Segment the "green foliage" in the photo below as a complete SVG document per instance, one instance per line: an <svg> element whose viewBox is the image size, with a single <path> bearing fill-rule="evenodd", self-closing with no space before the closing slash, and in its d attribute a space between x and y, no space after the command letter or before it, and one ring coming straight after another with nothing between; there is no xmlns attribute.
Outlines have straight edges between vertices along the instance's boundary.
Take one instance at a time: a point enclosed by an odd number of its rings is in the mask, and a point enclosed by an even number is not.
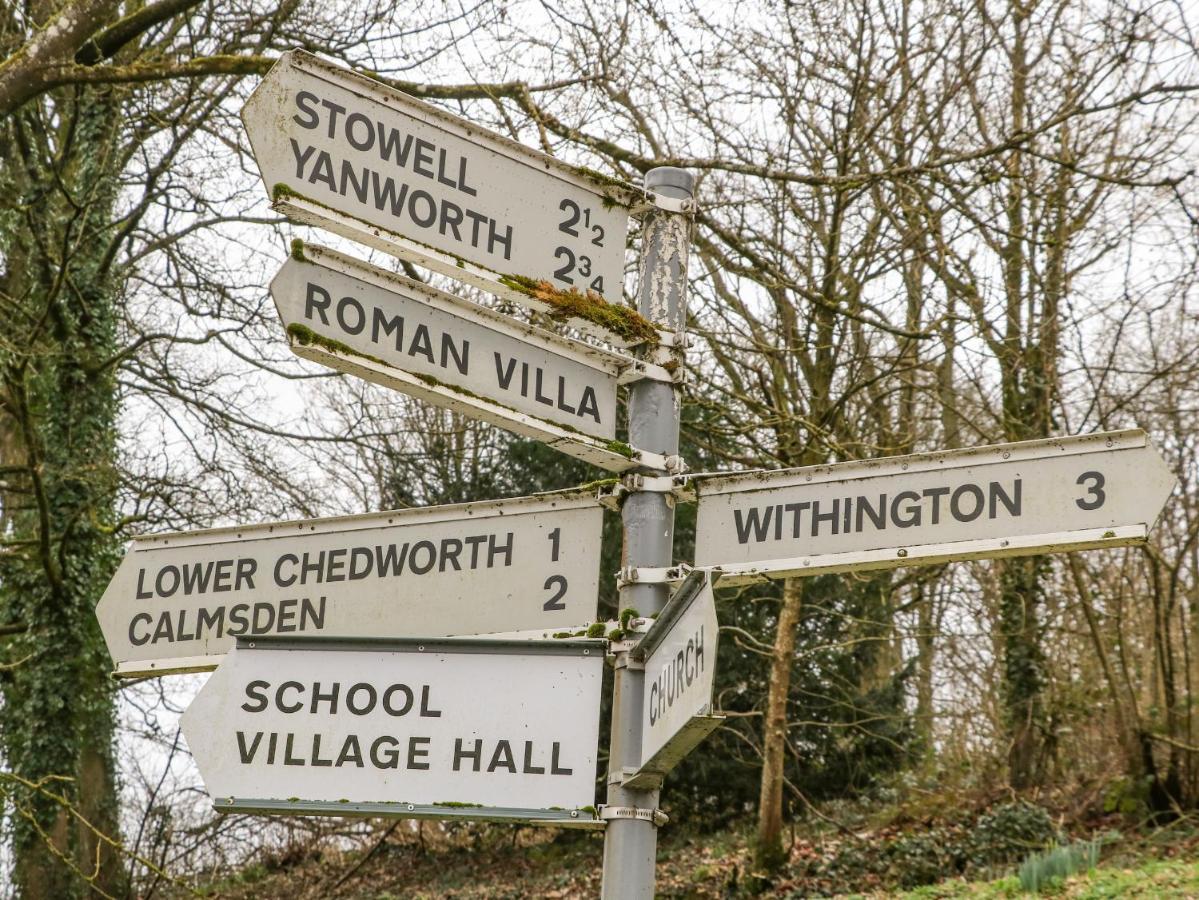
<svg viewBox="0 0 1199 900"><path fill-rule="evenodd" d="M1089 871L1095 868L1099 855L1099 844L1096 840L1065 846L1059 846L1047 851L1031 854L1020 866L1018 876L1022 889L1031 893L1039 893L1042 888L1061 881L1068 877L1081 871Z"/></svg>
<svg viewBox="0 0 1199 900"><path fill-rule="evenodd" d="M1150 806L1150 792L1154 777L1149 776L1139 779L1122 776L1114 779L1109 783L1105 791L1103 801L1103 809L1105 813L1117 813L1126 817L1140 819L1148 813Z"/></svg>
<svg viewBox="0 0 1199 900"><path fill-rule="evenodd" d="M1031 851L1038 850L1057 842L1059 835L1047 811L1041 807L1025 801L1018 801L998 806L979 818L970 837L968 849L969 862L976 867L1000 866L1010 864L1022 858Z"/></svg>
<svg viewBox="0 0 1199 900"><path fill-rule="evenodd" d="M922 833L905 835L891 845L887 853L891 882L905 888L911 888L935 883L958 874L961 865L960 842L947 832L937 829Z"/></svg>

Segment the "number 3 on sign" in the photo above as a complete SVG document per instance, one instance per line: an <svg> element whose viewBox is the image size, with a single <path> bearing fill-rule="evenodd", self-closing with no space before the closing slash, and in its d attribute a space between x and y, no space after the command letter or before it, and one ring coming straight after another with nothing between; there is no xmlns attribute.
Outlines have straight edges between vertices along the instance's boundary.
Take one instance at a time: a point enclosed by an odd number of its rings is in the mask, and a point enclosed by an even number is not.
<svg viewBox="0 0 1199 900"><path fill-rule="evenodd" d="M547 578L543 587L552 594L542 607L546 611L566 610L566 606L562 599L566 594L568 587L567 579L560 575L554 575ZM551 561L555 562L559 559L561 528L559 527L548 533L547 537L551 544Z"/></svg>
<svg viewBox="0 0 1199 900"><path fill-rule="evenodd" d="M1086 496L1075 501L1079 508L1088 511L1098 509L1104 504L1106 497L1104 490L1105 479L1102 473L1097 471L1087 471L1078 477L1075 483L1088 489Z"/></svg>

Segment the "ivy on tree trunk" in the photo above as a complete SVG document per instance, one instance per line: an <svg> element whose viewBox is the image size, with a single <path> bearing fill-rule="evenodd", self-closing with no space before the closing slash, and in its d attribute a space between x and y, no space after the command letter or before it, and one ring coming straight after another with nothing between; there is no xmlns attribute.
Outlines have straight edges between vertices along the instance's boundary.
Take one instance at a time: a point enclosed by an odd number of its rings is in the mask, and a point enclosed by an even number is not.
<svg viewBox="0 0 1199 900"><path fill-rule="evenodd" d="M111 364L117 341L117 296L108 261L117 191L119 105L110 91L67 90L44 106L29 106L6 121L7 144L16 151L0 164L0 236L4 266L0 288L11 309L5 314L7 339L0 346L0 428L6 431L4 464L9 474L2 521L17 552L6 555L0 573L0 621L23 629L4 639L0 744L11 779L4 797L12 823L13 877L26 900L124 894L124 869L112 842L119 839L115 758L115 687L94 607L119 558L115 522L117 384Z"/></svg>

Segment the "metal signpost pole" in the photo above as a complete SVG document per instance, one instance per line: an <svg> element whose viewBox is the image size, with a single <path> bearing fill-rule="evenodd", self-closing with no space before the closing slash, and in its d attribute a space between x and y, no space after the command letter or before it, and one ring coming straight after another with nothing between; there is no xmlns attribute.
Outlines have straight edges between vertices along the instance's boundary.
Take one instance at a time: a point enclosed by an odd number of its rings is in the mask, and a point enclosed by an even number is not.
<svg viewBox="0 0 1199 900"><path fill-rule="evenodd" d="M603 897L629 900L654 896L658 790L632 790L621 785L624 776L640 765L643 669L630 661L628 652L616 653L607 802L604 812L607 821L603 875ZM694 176L680 168L660 167L646 173L645 186L658 207L645 214L639 277L639 312L662 330L682 337L686 323L686 275ZM640 616L656 616L669 596L669 586L663 578L651 578L649 569L662 572L673 563L674 497L667 491L638 489L634 480L622 506L623 543L621 609L635 609ZM628 432L630 445L677 459L680 421L679 385L646 379L631 385L628 396ZM673 473L655 470L645 475L665 479Z"/></svg>

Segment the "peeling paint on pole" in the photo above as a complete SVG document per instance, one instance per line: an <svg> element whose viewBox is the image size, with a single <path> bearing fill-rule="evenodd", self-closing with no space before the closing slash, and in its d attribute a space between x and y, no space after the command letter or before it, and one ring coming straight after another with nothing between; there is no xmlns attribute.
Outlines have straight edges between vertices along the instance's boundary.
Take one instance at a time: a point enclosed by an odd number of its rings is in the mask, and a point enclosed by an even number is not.
<svg viewBox="0 0 1199 900"><path fill-rule="evenodd" d="M649 285L649 318L656 323L669 322L673 295L678 291L679 273L687 271L690 236L690 220L681 216L650 216L645 225L645 244L658 248L657 252L644 254L642 258L643 271L639 274L643 284Z"/></svg>

